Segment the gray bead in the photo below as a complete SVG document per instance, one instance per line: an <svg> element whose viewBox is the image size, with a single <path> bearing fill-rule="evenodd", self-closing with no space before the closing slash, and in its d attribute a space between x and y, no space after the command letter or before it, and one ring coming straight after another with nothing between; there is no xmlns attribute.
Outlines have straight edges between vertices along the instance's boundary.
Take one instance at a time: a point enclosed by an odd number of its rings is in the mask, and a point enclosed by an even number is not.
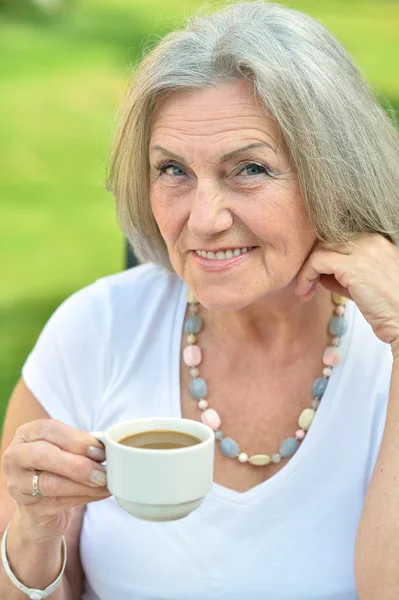
<svg viewBox="0 0 399 600"><path fill-rule="evenodd" d="M192 315L192 316L187 317L184 323L184 332L189 333L197 334L201 329L202 327L202 320L200 316L196 315Z"/></svg>
<svg viewBox="0 0 399 600"><path fill-rule="evenodd" d="M321 399L327 387L328 382L328 378L322 377L318 377L315 381L312 388L312 392L315 397Z"/></svg>
<svg viewBox="0 0 399 600"><path fill-rule="evenodd" d="M300 441L295 438L287 438L282 444L280 448L279 452L282 457L290 457L295 453L299 446L299 442Z"/></svg>
<svg viewBox="0 0 399 600"><path fill-rule="evenodd" d="M329 323L329 331L331 335L340 337L346 333L348 325L346 320L345 317L337 316L333 316L335 317L332 317Z"/></svg>
<svg viewBox="0 0 399 600"><path fill-rule="evenodd" d="M235 441L230 438L224 438L220 443L220 448L223 455L229 458L233 458L237 457L240 452L240 449L238 445Z"/></svg>
<svg viewBox="0 0 399 600"><path fill-rule="evenodd" d="M206 397L208 393L207 386L205 382L202 378L196 378L192 379L189 385L189 390L191 394L196 400L200 400Z"/></svg>
<svg viewBox="0 0 399 600"><path fill-rule="evenodd" d="M221 440L223 439L223 432L219 430L216 430L215 433L215 439L220 441Z"/></svg>

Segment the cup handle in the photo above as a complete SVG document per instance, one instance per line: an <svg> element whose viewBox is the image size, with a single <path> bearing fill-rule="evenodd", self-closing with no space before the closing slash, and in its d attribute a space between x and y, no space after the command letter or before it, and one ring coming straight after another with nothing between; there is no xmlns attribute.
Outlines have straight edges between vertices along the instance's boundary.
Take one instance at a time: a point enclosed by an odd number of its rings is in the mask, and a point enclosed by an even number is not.
<svg viewBox="0 0 399 600"><path fill-rule="evenodd" d="M105 432L101 431L89 431L91 432L87 432L94 437L99 441L103 443L105 447Z"/></svg>

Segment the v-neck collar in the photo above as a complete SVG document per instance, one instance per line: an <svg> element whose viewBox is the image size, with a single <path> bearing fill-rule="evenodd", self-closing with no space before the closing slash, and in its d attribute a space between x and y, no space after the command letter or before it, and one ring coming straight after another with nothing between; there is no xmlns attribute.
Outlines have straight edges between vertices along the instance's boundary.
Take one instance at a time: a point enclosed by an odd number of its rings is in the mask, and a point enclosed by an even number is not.
<svg viewBox="0 0 399 600"><path fill-rule="evenodd" d="M224 501L237 504L246 504L262 495L267 496L291 478L302 464L305 458L313 452L317 452L316 446L328 433L328 424L333 411L334 399L338 395L343 373L347 364L347 356L351 343L354 326L356 305L353 301L348 301L345 314L348 324L348 330L342 338L340 346L342 356L342 360L339 366L335 367L311 426L304 439L295 453L283 468L266 480L244 492L238 492L214 482L210 494ZM171 414L176 417L182 417L181 406L180 374L182 330L187 306L186 297L187 285L181 281L181 288L177 303L172 326L172 336L169 357L170 386L169 395Z"/></svg>

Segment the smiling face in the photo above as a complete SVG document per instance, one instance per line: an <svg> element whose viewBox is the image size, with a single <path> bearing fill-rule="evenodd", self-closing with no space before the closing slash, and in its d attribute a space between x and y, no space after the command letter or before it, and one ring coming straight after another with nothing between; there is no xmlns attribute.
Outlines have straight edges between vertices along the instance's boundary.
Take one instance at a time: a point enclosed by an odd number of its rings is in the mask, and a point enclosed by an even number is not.
<svg viewBox="0 0 399 600"><path fill-rule="evenodd" d="M232 81L211 89L175 92L160 101L154 113L150 145L150 200L153 213L168 250L171 263L176 272L196 294L202 305L211 310L241 310L266 296L280 300L293 294L294 279L316 239L307 218L297 180L277 127L268 116L261 104L253 98L250 86L246 81Z"/></svg>

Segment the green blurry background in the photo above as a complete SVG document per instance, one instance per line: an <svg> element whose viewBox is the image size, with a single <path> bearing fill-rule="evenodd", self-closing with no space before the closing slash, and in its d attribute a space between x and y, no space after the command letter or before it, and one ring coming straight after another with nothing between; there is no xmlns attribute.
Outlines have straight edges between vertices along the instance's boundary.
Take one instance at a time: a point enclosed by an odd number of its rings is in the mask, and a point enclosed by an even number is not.
<svg viewBox="0 0 399 600"><path fill-rule="evenodd" d="M49 316L64 298L97 278L124 269L124 242L116 224L112 199L105 189L105 172L108 152L115 124L115 115L129 77L129 65L137 59L148 41L163 35L204 2L194 0L79 0L59 1L41 0L41 9L26 0L0 0L0 372L0 426L11 391L17 380L24 360ZM316 2L294 0L284 3L313 15L329 27L352 55L386 107L399 108L399 3L395 1L320 0Z"/></svg>

